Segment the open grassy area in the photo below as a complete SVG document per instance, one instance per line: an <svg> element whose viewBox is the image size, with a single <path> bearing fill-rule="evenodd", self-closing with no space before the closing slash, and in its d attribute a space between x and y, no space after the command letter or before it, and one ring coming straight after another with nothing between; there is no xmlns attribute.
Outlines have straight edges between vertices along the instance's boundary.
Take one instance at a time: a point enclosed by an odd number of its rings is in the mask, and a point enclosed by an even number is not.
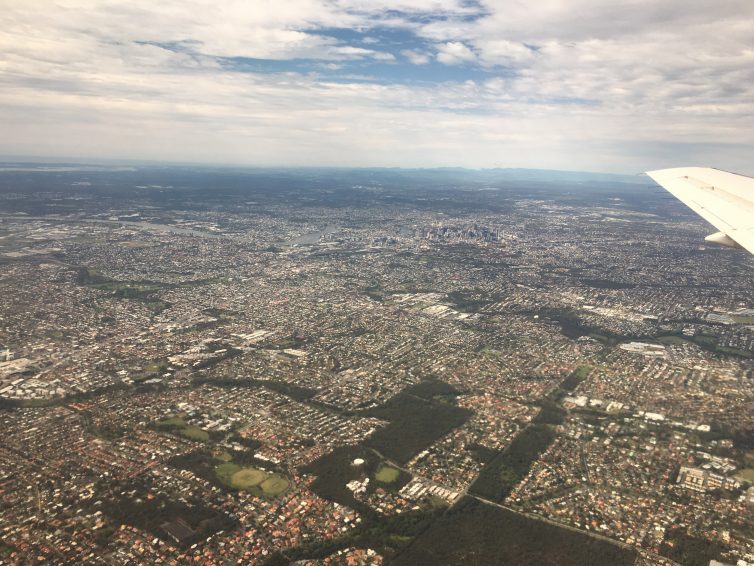
<svg viewBox="0 0 754 566"><path fill-rule="evenodd" d="M589 365L581 365L574 370L561 384L561 387L565 390L570 392L574 391L583 380L586 379L593 369L593 366Z"/></svg>
<svg viewBox="0 0 754 566"><path fill-rule="evenodd" d="M737 473L738 477L743 478L743 479L748 481L754 483L754 468L746 468L741 470Z"/></svg>
<svg viewBox="0 0 754 566"><path fill-rule="evenodd" d="M289 481L281 475L267 472L261 469L252 467L243 467L231 461L220 461L214 468L215 475L223 484L233 489L248 491L257 495L263 495L269 497L275 497L285 492L289 487Z"/></svg>
<svg viewBox="0 0 754 566"><path fill-rule="evenodd" d="M742 350L735 348L731 348L723 346L717 347L718 352L729 354L736 356L747 358L751 358L752 354L749 350Z"/></svg>
<svg viewBox="0 0 754 566"><path fill-rule="evenodd" d="M176 415L170 417L164 418L157 422L157 427L180 435L190 439L205 442L209 439L209 433L201 428L193 425L189 425L181 416Z"/></svg>
<svg viewBox="0 0 754 566"><path fill-rule="evenodd" d="M593 368L593 366L589 365L582 365L577 368L573 372L576 377L583 379L587 377Z"/></svg>
<svg viewBox="0 0 754 566"><path fill-rule="evenodd" d="M449 506L448 502L444 499L438 496L434 495L430 495L428 498L429 504L432 509L444 509Z"/></svg>
<svg viewBox="0 0 754 566"><path fill-rule="evenodd" d="M610 337L606 335L600 333L594 332L590 332L587 336L596 340L603 343L606 343L610 342Z"/></svg>
<svg viewBox="0 0 754 566"><path fill-rule="evenodd" d="M174 416L163 419L159 421L158 425L162 427L185 427L187 423L186 423L184 419L178 416Z"/></svg>
<svg viewBox="0 0 754 566"><path fill-rule="evenodd" d="M182 428L179 432L180 434L192 440L205 441L209 440L209 436L208 432L196 426L189 425Z"/></svg>
<svg viewBox="0 0 754 566"><path fill-rule="evenodd" d="M275 497L285 492L289 488L289 483L287 479L276 474L272 474L260 484L265 495L269 497Z"/></svg>
<svg viewBox="0 0 754 566"><path fill-rule="evenodd" d="M400 471L390 466L382 465L375 474L375 479L382 483L392 483L398 479L400 475Z"/></svg>
<svg viewBox="0 0 754 566"><path fill-rule="evenodd" d="M230 479L232 486L238 489L246 489L257 486L267 479L267 475L264 471L254 468L242 468L233 474Z"/></svg>
<svg viewBox="0 0 754 566"><path fill-rule="evenodd" d="M219 454L215 455L215 458L223 462L228 462L232 461L232 457L231 454L226 451L224 451Z"/></svg>
<svg viewBox="0 0 754 566"><path fill-rule="evenodd" d="M240 471L241 467L233 462L223 462L223 463L216 465L214 469L216 475L218 479L226 485L231 486L232 481L231 478L236 472Z"/></svg>

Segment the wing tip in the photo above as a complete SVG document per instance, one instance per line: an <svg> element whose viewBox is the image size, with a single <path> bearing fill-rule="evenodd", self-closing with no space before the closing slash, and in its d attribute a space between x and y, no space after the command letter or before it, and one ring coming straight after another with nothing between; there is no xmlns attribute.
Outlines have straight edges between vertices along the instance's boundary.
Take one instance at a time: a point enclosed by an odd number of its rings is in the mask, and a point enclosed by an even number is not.
<svg viewBox="0 0 754 566"><path fill-rule="evenodd" d="M656 182L662 185L664 181L679 178L693 176L702 176L705 171L720 171L711 167L695 166L686 166L682 167L678 167L646 171L645 173Z"/></svg>

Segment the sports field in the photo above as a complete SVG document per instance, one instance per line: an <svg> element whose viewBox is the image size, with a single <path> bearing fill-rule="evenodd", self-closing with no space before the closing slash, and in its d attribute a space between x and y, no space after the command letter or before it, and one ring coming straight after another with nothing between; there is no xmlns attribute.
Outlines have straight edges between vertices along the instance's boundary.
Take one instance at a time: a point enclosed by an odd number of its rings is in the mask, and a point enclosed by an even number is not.
<svg viewBox="0 0 754 566"><path fill-rule="evenodd" d="M261 470L253 468L243 468L233 474L230 479L230 482L232 486L238 489L246 489L257 486L266 480L267 474Z"/></svg>
<svg viewBox="0 0 754 566"><path fill-rule="evenodd" d="M276 474L272 474L260 484L265 495L269 497L274 497L280 495L288 489L289 485L288 480L283 477Z"/></svg>
<svg viewBox="0 0 754 566"><path fill-rule="evenodd" d="M275 497L286 491L289 487L289 483L287 479L280 474L270 473L260 469L252 467L242 467L235 463L226 461L215 466L215 473L218 479L226 485L234 489L249 491L258 495L263 495L269 497Z"/></svg>
<svg viewBox="0 0 754 566"><path fill-rule="evenodd" d="M188 425L179 431L180 434L184 436L193 440L203 441L207 441L209 438L209 434L204 430L196 426Z"/></svg>
<svg viewBox="0 0 754 566"><path fill-rule="evenodd" d="M400 471L390 466L385 465L381 465L377 471L375 475L376 480L382 483L393 483L398 479L400 475Z"/></svg>

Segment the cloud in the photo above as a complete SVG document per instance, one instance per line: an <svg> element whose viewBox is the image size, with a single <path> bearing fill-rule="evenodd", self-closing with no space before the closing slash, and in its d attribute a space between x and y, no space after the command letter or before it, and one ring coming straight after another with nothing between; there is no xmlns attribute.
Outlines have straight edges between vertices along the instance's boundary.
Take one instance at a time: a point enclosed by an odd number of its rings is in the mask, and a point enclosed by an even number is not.
<svg viewBox="0 0 754 566"><path fill-rule="evenodd" d="M349 0L227 1L219 5L205 0L101 0L29 0L9 4L0 14L0 150L4 153L237 162L255 164L531 166L631 171L696 162L752 173L750 158L754 138L754 4L736 0L692 6L680 0L615 2L541 0L535 9L522 2L491 0L480 3L451 0Z"/></svg>
<svg viewBox="0 0 754 566"><path fill-rule="evenodd" d="M478 50L480 54L480 62L485 65L490 66L502 65L503 66L518 66L532 62L538 51L537 47L503 39L487 38L482 38L475 41L475 46Z"/></svg>
<svg viewBox="0 0 754 566"><path fill-rule="evenodd" d="M431 57L428 53L419 51L411 50L402 50L400 53L406 58L414 65L425 65L431 61Z"/></svg>
<svg viewBox="0 0 754 566"><path fill-rule="evenodd" d="M448 42L438 46L436 58L441 63L448 65L456 65L476 60L477 56L468 46L461 42Z"/></svg>

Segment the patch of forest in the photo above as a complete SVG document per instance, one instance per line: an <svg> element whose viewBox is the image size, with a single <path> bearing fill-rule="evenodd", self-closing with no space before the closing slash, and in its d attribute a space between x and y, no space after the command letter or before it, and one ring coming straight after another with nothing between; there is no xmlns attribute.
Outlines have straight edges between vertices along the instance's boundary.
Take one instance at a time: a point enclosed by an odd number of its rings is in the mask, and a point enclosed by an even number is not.
<svg viewBox="0 0 754 566"><path fill-rule="evenodd" d="M426 511L418 510L412 510L392 516L379 516L363 522L357 527L334 539L319 539L309 544L275 553L265 562L265 566L288 566L299 561L305 561L322 559L346 548L370 548L375 549L390 562L391 557L408 544L418 535L427 529L434 519L441 515L441 510Z"/></svg>
<svg viewBox="0 0 754 566"><path fill-rule="evenodd" d="M125 299L139 300L153 312L158 313L169 308L171 304L162 300L157 296L157 292L165 288L171 287L171 285L146 281L142 282L132 282L118 281L105 276L93 269L81 266L77 268L76 280L78 284L100 290L110 292L113 297Z"/></svg>
<svg viewBox="0 0 754 566"><path fill-rule="evenodd" d="M444 515L437 517L433 523L390 562L396 566L434 566L440 564L499 564L512 565L535 564L542 566L632 566L636 559L636 552L612 543L579 533L466 498L463 502Z"/></svg>
<svg viewBox="0 0 754 566"><path fill-rule="evenodd" d="M367 411L365 415L389 421L388 425L377 430L368 438L363 441L364 445L374 448L387 458L403 465L419 452L465 422L472 416L473 412L450 403L425 399L404 391L387 401L384 405Z"/></svg>
<svg viewBox="0 0 754 566"><path fill-rule="evenodd" d="M556 435L549 425L541 423L535 423L522 430L516 437L507 449L501 452L482 469L476 481L471 485L469 492L480 497L497 502L504 500L518 483L525 477L532 465L544 451L550 446Z"/></svg>
<svg viewBox="0 0 754 566"><path fill-rule="evenodd" d="M660 554L686 566L706 566L713 560L720 560L722 552L727 548L720 541L697 538L677 530L668 533L660 549Z"/></svg>
<svg viewBox="0 0 754 566"><path fill-rule="evenodd" d="M287 396L297 401L306 401L312 398L317 392L317 390L286 382L251 378L238 378L240 379L224 378L218 379L212 378L202 377L191 380L194 386L205 385L230 388L237 387L246 387L250 388L263 387Z"/></svg>
<svg viewBox="0 0 754 566"><path fill-rule="evenodd" d="M476 313L494 301L488 297L477 295L472 295L458 291L453 291L447 294L448 300L451 301L459 312L470 313Z"/></svg>
<svg viewBox="0 0 754 566"><path fill-rule="evenodd" d="M170 500L166 496L158 494L151 499L132 497L126 494L117 496L106 502L102 507L103 512L116 524L126 524L144 530L161 539L172 542L181 548L185 548L221 530L230 530L236 526L237 522L225 514L219 513L199 500L193 500L188 503ZM181 534L178 540L170 537L171 532ZM137 488L137 493L143 491Z"/></svg>
<svg viewBox="0 0 754 566"><path fill-rule="evenodd" d="M589 374L593 370L592 366L586 365L582 365L575 369L560 385L561 388L569 392L573 392Z"/></svg>
<svg viewBox="0 0 754 566"><path fill-rule="evenodd" d="M354 498L353 494L345 485L352 480L374 475L381 461L371 450L362 446L342 446L306 465L299 468L301 472L315 475L316 478L309 488L314 492L324 498L355 509L366 517L374 519L377 515L369 506ZM364 464L358 467L353 465L353 461L358 458L364 460Z"/></svg>
<svg viewBox="0 0 754 566"><path fill-rule="evenodd" d="M461 392L451 385L436 379L431 379L422 381L403 390L403 392L417 396L427 400L442 400L458 396Z"/></svg>

